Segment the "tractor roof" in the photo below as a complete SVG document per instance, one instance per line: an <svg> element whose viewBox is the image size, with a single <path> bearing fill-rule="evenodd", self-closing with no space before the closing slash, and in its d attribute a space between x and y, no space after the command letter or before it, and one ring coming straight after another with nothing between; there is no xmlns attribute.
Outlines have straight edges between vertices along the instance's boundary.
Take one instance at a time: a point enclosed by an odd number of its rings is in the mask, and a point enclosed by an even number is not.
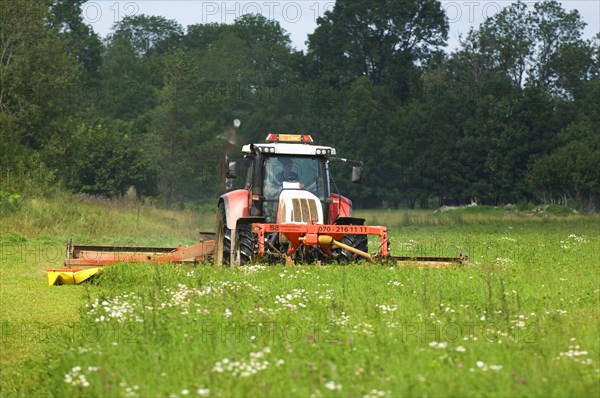
<svg viewBox="0 0 600 398"><path fill-rule="evenodd" d="M313 141L312 137L308 135L274 134L269 134L266 139L267 143L252 144L244 145L242 149L243 153L253 153L253 147L258 149L261 152L269 154L302 155L306 156L315 155L336 155L336 151L333 147L312 145Z"/></svg>

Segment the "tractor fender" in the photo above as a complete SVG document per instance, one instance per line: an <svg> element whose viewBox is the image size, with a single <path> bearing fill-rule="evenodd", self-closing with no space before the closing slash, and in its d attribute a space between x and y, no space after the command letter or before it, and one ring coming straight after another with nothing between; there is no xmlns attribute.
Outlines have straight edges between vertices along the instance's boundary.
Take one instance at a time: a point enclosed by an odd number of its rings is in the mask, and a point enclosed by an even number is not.
<svg viewBox="0 0 600 398"><path fill-rule="evenodd" d="M339 218L347 217L351 217L352 213L352 204L351 200L343 196L336 194L332 193L330 196L328 210L329 223L332 223Z"/></svg>
<svg viewBox="0 0 600 398"><path fill-rule="evenodd" d="M249 210L250 192L243 189L228 192L219 197L219 203L223 202L224 206L227 227L231 230L235 230L238 219L250 216Z"/></svg>
<svg viewBox="0 0 600 398"><path fill-rule="evenodd" d="M366 220L362 218L352 217L338 217L334 222L335 225L364 225L364 224Z"/></svg>

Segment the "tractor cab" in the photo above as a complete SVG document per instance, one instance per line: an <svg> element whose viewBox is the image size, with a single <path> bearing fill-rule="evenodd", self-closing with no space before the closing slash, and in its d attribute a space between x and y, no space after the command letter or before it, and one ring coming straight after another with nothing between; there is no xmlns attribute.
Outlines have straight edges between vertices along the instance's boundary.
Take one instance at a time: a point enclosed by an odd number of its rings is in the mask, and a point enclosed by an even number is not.
<svg viewBox="0 0 600 398"><path fill-rule="evenodd" d="M263 204L263 212L266 222L277 222L277 213L280 196L285 191L286 196L288 190L299 191L305 191L315 196L321 204L321 207L325 206L329 190L329 186L327 176L327 163L325 157L279 155L275 156L264 156L262 163L262 177L263 195L264 199ZM323 219L321 216L318 222L323 223Z"/></svg>
<svg viewBox="0 0 600 398"><path fill-rule="evenodd" d="M313 145L313 138L309 135L269 134L264 143L244 145L242 151L248 161L245 189L252 193L252 202L250 206L251 215L264 217L266 222L279 222L297 220L303 220L298 222L315 221L322 224L326 222L327 208L330 196L330 184L328 166L328 156L335 155L335 149L330 147ZM289 210L293 207L284 203L296 204L301 199L297 196L318 201L318 213L305 211L309 209L315 209L312 205L301 206L293 213L291 218L286 216L285 212L279 212L281 201L283 205L283 210ZM319 214L318 218L313 218Z"/></svg>

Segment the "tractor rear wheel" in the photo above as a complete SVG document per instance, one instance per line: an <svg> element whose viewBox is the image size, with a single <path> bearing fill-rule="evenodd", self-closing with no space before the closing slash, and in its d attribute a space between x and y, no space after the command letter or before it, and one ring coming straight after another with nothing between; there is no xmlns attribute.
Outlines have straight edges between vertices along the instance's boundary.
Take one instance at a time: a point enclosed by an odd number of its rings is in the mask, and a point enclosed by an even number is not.
<svg viewBox="0 0 600 398"><path fill-rule="evenodd" d="M349 234L340 239L340 242L362 251L364 252L368 252L368 240L367 235L359 234L361 235L355 235ZM343 249L340 249L339 256L340 260L344 263L349 263L357 261L364 258L356 254Z"/></svg>
<svg viewBox="0 0 600 398"><path fill-rule="evenodd" d="M242 224L237 226L237 240L236 245L239 252L240 265L250 265L254 263L255 255L256 253L257 235L252 232L252 224Z"/></svg>
<svg viewBox="0 0 600 398"><path fill-rule="evenodd" d="M231 230L227 226L224 206L222 202L218 208L217 215L216 230L215 261L216 265L230 265L231 234Z"/></svg>

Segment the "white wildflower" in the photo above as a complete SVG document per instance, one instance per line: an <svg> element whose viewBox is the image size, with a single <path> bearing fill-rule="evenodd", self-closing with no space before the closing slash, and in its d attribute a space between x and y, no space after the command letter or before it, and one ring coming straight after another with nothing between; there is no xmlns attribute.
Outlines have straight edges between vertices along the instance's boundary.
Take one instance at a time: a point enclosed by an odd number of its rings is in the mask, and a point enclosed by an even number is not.
<svg viewBox="0 0 600 398"><path fill-rule="evenodd" d="M491 370L494 371L499 371L504 367L501 365L488 365L486 364L482 361L478 361L477 360L476 365L480 370L485 371Z"/></svg>
<svg viewBox="0 0 600 398"><path fill-rule="evenodd" d="M439 349L444 349L447 347L448 343L446 342L440 342L432 341L434 342L430 342L429 345L431 347Z"/></svg>
<svg viewBox="0 0 600 398"><path fill-rule="evenodd" d="M375 389L371 389L369 392L363 395L363 398L375 398L384 397L385 395L385 393L386 392Z"/></svg>
<svg viewBox="0 0 600 398"><path fill-rule="evenodd" d="M332 391L339 391L342 389L342 385L333 381L329 381L325 383L325 388L326 388Z"/></svg>

